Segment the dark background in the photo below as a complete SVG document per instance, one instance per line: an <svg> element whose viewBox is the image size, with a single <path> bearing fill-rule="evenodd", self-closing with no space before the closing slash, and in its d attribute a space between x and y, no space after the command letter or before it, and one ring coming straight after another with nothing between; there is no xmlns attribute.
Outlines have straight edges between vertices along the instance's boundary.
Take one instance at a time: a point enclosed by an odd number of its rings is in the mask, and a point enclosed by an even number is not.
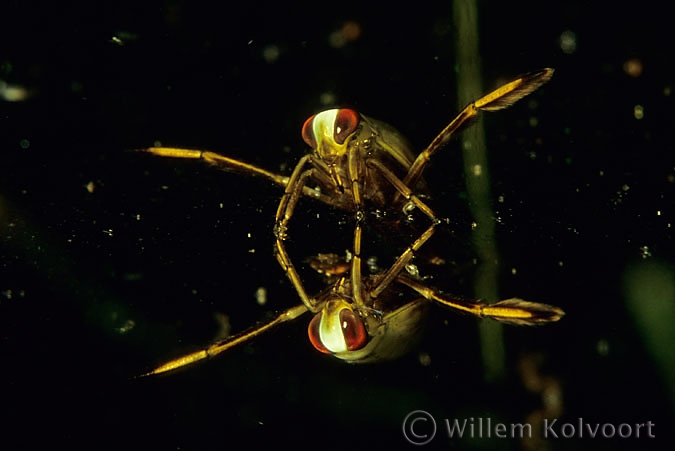
<svg viewBox="0 0 675 451"><path fill-rule="evenodd" d="M495 205L504 297L518 296L562 306L568 314L559 324L536 329L506 328L507 374L498 384L484 381L476 321L437 309L419 349L432 359L423 367L416 352L394 363L353 367L314 352L306 338L306 317L214 360L165 377L133 379L154 365L210 342L219 331L215 313L226 314L235 332L299 301L272 254L272 222L281 190L264 181L216 170L195 162L156 158L129 151L155 143L212 150L287 174L306 149L299 132L305 118L329 105L349 105L397 127L419 151L456 113L456 28L450 2L438 5L238 4L236 9L219 4L175 1L37 4L6 1L0 33L0 81L28 92L25 101L11 101L0 83L0 251L1 440L34 448L54 445L74 448L225 449L233 446L354 447L379 446L409 447L400 430L405 414L418 408L434 415L440 428L431 446L461 449L524 449L519 439L446 439L441 419L492 418L494 422L521 423L544 405L542 395L527 391L519 368L532 361L548 387L562 387L561 423L655 423L656 439L561 439L544 441L539 449L655 449L671 439L675 401L672 323L675 281L672 236L675 171L672 44L665 12L642 4L623 9L615 4L479 2L480 60L486 90L528 70L556 67L553 80L527 100L485 118L494 197L503 196ZM320 251L343 252L351 234L326 207L306 201L292 222L290 249L299 260ZM463 183L459 147L456 142L438 156L428 174L438 214L455 217L460 231L472 220L461 206ZM331 46L329 37L349 21L360 26L360 37L340 47ZM471 295L469 275L448 284ZM258 286L267 288L268 303L260 307L253 296ZM575 36L576 49L563 51L561 36ZM302 275L313 288L322 282L303 269ZM625 69L627 61L643 67L638 76ZM641 274L636 289L628 289L631 274ZM645 299L631 303L629 293L637 291ZM643 106L644 118L635 118L636 105Z"/></svg>

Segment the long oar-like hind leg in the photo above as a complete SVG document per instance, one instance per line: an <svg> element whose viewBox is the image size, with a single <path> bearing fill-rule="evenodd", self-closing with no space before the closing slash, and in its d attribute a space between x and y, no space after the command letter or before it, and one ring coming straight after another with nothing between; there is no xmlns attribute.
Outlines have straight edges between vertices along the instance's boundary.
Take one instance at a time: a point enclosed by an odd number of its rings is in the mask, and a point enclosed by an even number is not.
<svg viewBox="0 0 675 451"><path fill-rule="evenodd" d="M429 300L450 308L482 318L488 317L501 322L516 325L525 325L530 326L541 325L557 321L565 315L564 311L558 307L546 304L531 302L517 298L513 298L497 302L493 304L486 304L480 301L471 301L452 295L443 293L407 276L401 274L396 280L413 289Z"/></svg>
<svg viewBox="0 0 675 451"><path fill-rule="evenodd" d="M141 150L158 156L174 158L193 159L202 160L208 163L223 169L235 171L251 175L260 176L272 181L275 183L285 187L288 182L288 177L277 174L256 166L209 151L166 147L151 147Z"/></svg>
<svg viewBox="0 0 675 451"><path fill-rule="evenodd" d="M163 157L201 160L223 170L238 172L247 175L255 176L264 178L284 188L288 185L289 177L278 174L248 163L235 159L210 151L168 147L152 147L144 149L140 149L140 151ZM313 198L332 206L332 198L312 188L305 186L302 193L305 196Z"/></svg>
<svg viewBox="0 0 675 451"><path fill-rule="evenodd" d="M434 153L450 139L453 134L482 111L497 111L508 107L537 89L552 77L554 70L550 68L546 68L526 74L504 85L466 106L438 135L429 145L426 149L419 154L410 168L402 183L409 187L414 187L419 180L428 162Z"/></svg>
<svg viewBox="0 0 675 451"><path fill-rule="evenodd" d="M222 341L212 344L207 348L188 354L182 356L165 363L139 376L140 377L155 375L172 371L182 367L188 366L205 359L213 357L219 354L242 344L258 336L279 325L297 318L309 309L303 304L291 308L283 312L273 319L265 323L251 328L238 334L229 337Z"/></svg>

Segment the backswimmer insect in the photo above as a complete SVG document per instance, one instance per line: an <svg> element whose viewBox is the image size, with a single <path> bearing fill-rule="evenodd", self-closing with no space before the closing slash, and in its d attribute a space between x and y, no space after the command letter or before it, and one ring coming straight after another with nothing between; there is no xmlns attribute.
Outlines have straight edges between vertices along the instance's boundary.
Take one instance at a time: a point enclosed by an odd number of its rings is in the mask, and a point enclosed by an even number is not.
<svg viewBox="0 0 675 451"><path fill-rule="evenodd" d="M513 298L490 305L439 292L404 271L416 253L434 233L441 221L423 199L429 196L422 175L431 157L462 127L482 111L496 111L506 108L537 89L551 78L554 69L545 68L519 77L466 106L423 151L415 156L400 135L388 125L348 109L331 109L312 116L303 124L302 137L313 151L302 157L288 177L209 151L154 146L143 150L157 156L203 160L220 168L266 178L285 188L275 218L275 253L279 263L296 290L302 303L283 312L270 321L251 328L199 351L174 359L144 374L149 375L167 372L213 356L249 340L284 322L290 321L309 311L315 314L308 328L311 343L319 350L350 362L367 362L396 358L408 349L430 304L435 303L480 317L489 317L502 322L521 325L539 325L559 320L565 313L557 307ZM285 247L289 222L299 201L304 195L355 215L350 262L335 256L330 257L331 264L320 264L320 271L333 273L335 280L316 296L309 295ZM372 209L395 212L417 208L431 222L385 271L367 275L362 274L361 243L366 212Z"/></svg>

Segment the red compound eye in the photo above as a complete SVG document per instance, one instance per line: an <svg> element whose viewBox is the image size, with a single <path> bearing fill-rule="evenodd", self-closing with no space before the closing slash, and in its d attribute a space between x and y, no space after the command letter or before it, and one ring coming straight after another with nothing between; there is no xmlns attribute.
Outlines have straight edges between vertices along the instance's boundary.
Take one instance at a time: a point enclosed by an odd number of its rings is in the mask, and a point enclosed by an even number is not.
<svg viewBox="0 0 675 451"><path fill-rule="evenodd" d="M349 109L340 109L337 113L334 126L334 141L341 146L349 136L356 131L360 121L360 116L356 111Z"/></svg>
<svg viewBox="0 0 675 451"><path fill-rule="evenodd" d="M308 333L311 344L319 351L323 353L329 354L332 352L326 348L323 344L321 339L320 330L322 316L322 312L318 312L312 319L309 324L308 329Z"/></svg>
<svg viewBox="0 0 675 451"><path fill-rule="evenodd" d="M367 343L367 333L364 325L361 319L352 311L348 309L342 309L339 314L343 337L349 351L362 348Z"/></svg>
<svg viewBox="0 0 675 451"><path fill-rule="evenodd" d="M302 126L302 138L312 149L316 149L316 136L314 136L314 118L316 117L316 113L315 115L309 117Z"/></svg>
<svg viewBox="0 0 675 451"><path fill-rule="evenodd" d="M316 137L314 133L313 127L313 123L316 116L317 115L313 115L307 119L303 125L302 130L302 138L312 149L316 149L317 145Z"/></svg>
<svg viewBox="0 0 675 451"><path fill-rule="evenodd" d="M324 311L317 313L311 321L308 327L308 333L310 341L315 348L320 352L329 354L346 352L360 349L365 346L368 340L367 332L364 324L360 317L348 308L343 308L327 313Z"/></svg>

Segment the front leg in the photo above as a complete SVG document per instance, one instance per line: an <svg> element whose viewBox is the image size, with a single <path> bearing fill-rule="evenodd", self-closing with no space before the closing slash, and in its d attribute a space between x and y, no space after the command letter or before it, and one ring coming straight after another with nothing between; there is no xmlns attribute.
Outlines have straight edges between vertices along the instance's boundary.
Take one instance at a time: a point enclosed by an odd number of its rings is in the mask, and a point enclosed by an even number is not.
<svg viewBox="0 0 675 451"><path fill-rule="evenodd" d="M286 249L284 242L287 237L288 224L294 212L296 205L306 186L307 180L312 178L315 170L313 167L304 171L304 167L311 156L307 155L300 160L293 172L286 187L284 194L281 199L276 214L274 232L276 238L275 243L275 252L277 260L294 287L304 305L312 312L317 312L319 309L316 304L316 300L308 294Z"/></svg>
<svg viewBox="0 0 675 451"><path fill-rule="evenodd" d="M363 210L363 200L361 196L361 189L363 185L365 170L364 161L358 146L351 149L348 154L348 169L355 212L355 225L353 237L351 268L351 275L352 290L355 304L362 306L366 305L363 298L361 246L362 238L362 224L365 220L365 214Z"/></svg>

